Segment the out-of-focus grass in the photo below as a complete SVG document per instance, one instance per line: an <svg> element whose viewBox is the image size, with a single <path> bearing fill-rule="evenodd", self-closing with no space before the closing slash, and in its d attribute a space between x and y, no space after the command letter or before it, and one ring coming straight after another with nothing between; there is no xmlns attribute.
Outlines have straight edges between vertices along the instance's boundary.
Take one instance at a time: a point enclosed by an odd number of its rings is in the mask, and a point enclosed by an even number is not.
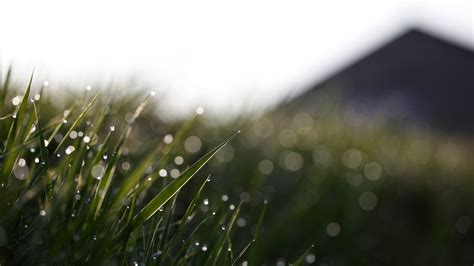
<svg viewBox="0 0 474 266"><path fill-rule="evenodd" d="M472 221L474 217L474 168L473 164L474 146L473 136L456 136L408 124L401 126L395 121L382 114L373 113L365 116L340 105L339 101L326 94L326 98L320 100L321 105L310 108L292 110L282 107L266 115L227 125L221 127L225 133L236 127L241 128L243 133L239 140L224 149L224 154L210 164L217 181L211 187L219 192L230 189L251 205L257 205L263 197L271 201L266 216L262 250L273 261L288 261L297 249L302 251L314 241L316 245L316 263L323 265L381 265L427 264L438 265L465 264L472 260L469 250L474 247ZM196 130L196 135L208 135L205 128ZM253 216L245 211L241 215Z"/></svg>
<svg viewBox="0 0 474 266"><path fill-rule="evenodd" d="M40 100L28 102L19 133L7 141L14 122L13 113L19 114L23 86L2 87L0 123L2 177L11 181L2 198L11 193L11 200L2 200L1 228L2 257L19 263L40 262L133 262L149 264L208 264L219 265L246 262L250 265L284 263L332 265L391 265L420 264L443 265L472 263L471 252L474 248L472 221L474 217L474 173L472 136L455 136L426 129L399 126L383 115L362 116L330 97L322 97L314 108L290 110L283 107L258 117L241 117L229 123L215 123L211 116L198 115L185 121L165 122L155 113L160 97L142 97L149 92L124 93L125 89L103 90L85 113L97 90L74 90L59 99L50 93L61 88L33 88L29 97ZM163 200L157 195L189 166L240 128L243 134L222 148L204 170L212 175L212 182L205 182L207 175L199 176L161 208ZM14 171L4 170L4 164Z"/></svg>

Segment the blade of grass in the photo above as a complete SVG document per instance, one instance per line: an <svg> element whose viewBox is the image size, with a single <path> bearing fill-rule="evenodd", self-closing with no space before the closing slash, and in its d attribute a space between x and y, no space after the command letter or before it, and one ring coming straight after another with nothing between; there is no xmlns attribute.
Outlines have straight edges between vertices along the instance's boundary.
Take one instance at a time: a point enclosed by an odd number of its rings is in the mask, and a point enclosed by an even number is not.
<svg viewBox="0 0 474 266"><path fill-rule="evenodd" d="M10 151L14 147L18 145L23 143L23 141L20 137L23 129L22 122L26 112L28 100L33 80L34 70L30 77L27 87L17 112L16 117L11 125L9 133L6 140L6 144L4 148L4 153ZM8 202L11 200L10 197L14 197L19 188L22 184L17 182L17 180L9 179L12 172L21 150L17 150L9 154L8 154L2 167L2 173L0 177L0 183L4 184L13 183L17 183L17 189L10 189L8 193L0 193L2 196L0 200L2 203L0 203L0 215L3 216L4 208L1 208L4 201ZM7 189L4 185L2 190Z"/></svg>
<svg viewBox="0 0 474 266"><path fill-rule="evenodd" d="M250 247L254 242L255 244L255 239L252 239L242 250L239 254L234 260L232 263L232 265L235 265L239 260L245 253Z"/></svg>
<svg viewBox="0 0 474 266"><path fill-rule="evenodd" d="M264 205L259 216L259 217L255 231L254 235L254 239L255 243L252 247L249 257L249 265L257 265L261 263L257 261L257 260L260 250L258 247L260 243L260 239L262 227L263 222L267 207L268 203L265 199L264 204Z"/></svg>
<svg viewBox="0 0 474 266"><path fill-rule="evenodd" d="M11 65L10 65L7 71L5 81L2 83L0 85L2 88L0 92L0 103L2 104L2 108L0 108L0 115L3 115L4 111L5 111L4 108L3 104L8 93L9 86L11 77L12 69ZM1 72L0 74L1 76Z"/></svg>
<svg viewBox="0 0 474 266"><path fill-rule="evenodd" d="M208 259L212 259L212 264L214 266L218 264L220 256L221 256L222 250L225 245L225 243L226 239L230 238L230 234L233 226L237 217L240 212L240 209L242 205L242 201L241 201L238 206L235 210L227 224L224 234L222 234L216 244L217 249L215 251Z"/></svg>
<svg viewBox="0 0 474 266"><path fill-rule="evenodd" d="M45 146L44 138L40 121L36 105L33 101L33 103L34 111L37 123L37 127L39 132L38 137L39 135L40 156L41 158L40 162L43 179L44 182L46 182L46 172L49 166L48 161L48 152ZM47 201L47 198L45 194L45 198ZM31 183L34 184L34 182ZM46 185L45 188L46 190Z"/></svg>
<svg viewBox="0 0 474 266"><path fill-rule="evenodd" d="M310 251L310 250L314 248L314 244L313 244L307 249L306 250L293 264L293 265L298 266L302 265L306 256Z"/></svg>
<svg viewBox="0 0 474 266"><path fill-rule="evenodd" d="M76 127L87 113L100 94L100 92L97 92L90 102L79 115L75 120L64 136L69 136L70 134ZM66 140L68 138L64 137L60 142L53 153L56 153Z"/></svg>
<svg viewBox="0 0 474 266"><path fill-rule="evenodd" d="M202 184L188 206L188 207L182 217L173 238L167 246L163 253L163 263L165 263L168 257L170 249L173 247L177 240L181 238L185 224L189 221L188 218L194 210L200 198L202 192L205 186L208 182L210 175L208 175L208 176Z"/></svg>
<svg viewBox="0 0 474 266"><path fill-rule="evenodd" d="M229 138L208 153L186 170L185 170L183 174L172 182L166 187L141 210L134 218L131 224L132 228L136 228L138 225L142 224L152 216L188 182L219 150L234 138L240 131L235 133Z"/></svg>

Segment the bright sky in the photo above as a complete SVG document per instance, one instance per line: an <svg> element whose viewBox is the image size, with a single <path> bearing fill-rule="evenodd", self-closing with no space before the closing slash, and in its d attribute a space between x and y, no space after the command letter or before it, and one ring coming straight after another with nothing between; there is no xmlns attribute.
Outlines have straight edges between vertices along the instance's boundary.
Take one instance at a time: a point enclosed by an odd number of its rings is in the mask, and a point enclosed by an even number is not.
<svg viewBox="0 0 474 266"><path fill-rule="evenodd" d="M305 86L321 79L383 42L410 25L419 25L466 46L474 47L474 1L399 0L377 1L269 1L244 0L234 1L99 1L95 0L69 1L34 1L8 0L2 1L0 15L0 40L3 70L12 62L15 68L16 77L26 80L29 72L35 66L38 80L48 79L52 87L60 82L74 82L82 90L89 82L119 80L133 76L168 96L171 110L181 113L200 105L212 110L232 112L265 107L286 95L300 92Z"/></svg>

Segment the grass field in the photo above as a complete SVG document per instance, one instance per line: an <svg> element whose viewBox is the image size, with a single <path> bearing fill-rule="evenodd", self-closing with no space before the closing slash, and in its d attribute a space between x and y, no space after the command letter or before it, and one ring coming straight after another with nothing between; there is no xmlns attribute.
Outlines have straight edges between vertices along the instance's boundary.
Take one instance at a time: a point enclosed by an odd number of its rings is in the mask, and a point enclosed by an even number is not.
<svg viewBox="0 0 474 266"><path fill-rule="evenodd" d="M7 76L0 92L0 264L20 264L205 265L315 264L320 265L458 265L472 263L474 245L472 223L474 212L473 142L470 136L458 137L424 129L392 126L382 115L360 120L331 99L324 99L324 109L292 111L279 109L257 117L241 117L231 122L216 123L199 108L194 115L182 121L165 122L156 112L159 100L153 91L126 93L118 88L99 90L89 87L68 91L61 97L54 94L55 88L46 83L41 86L14 84Z"/></svg>

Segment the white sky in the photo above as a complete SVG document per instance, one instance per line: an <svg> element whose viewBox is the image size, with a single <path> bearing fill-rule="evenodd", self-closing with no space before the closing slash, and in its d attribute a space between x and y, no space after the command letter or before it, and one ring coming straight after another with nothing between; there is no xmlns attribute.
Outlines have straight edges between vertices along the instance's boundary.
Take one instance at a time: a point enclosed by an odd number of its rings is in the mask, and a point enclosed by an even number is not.
<svg viewBox="0 0 474 266"><path fill-rule="evenodd" d="M12 62L15 68L16 77L25 79L35 65L38 80L49 79L52 87L60 82L75 82L79 90L96 79L104 82L134 76L170 97L168 102L173 112L182 112L200 105L215 111L237 111L264 107L286 95L296 93L306 86L323 78L383 42L410 25L420 25L467 46L474 47L474 1L441 1L429 0L407 1L398 0L380 1L246 1L116 1L40 1L2 0L0 7L0 42L3 70Z"/></svg>

